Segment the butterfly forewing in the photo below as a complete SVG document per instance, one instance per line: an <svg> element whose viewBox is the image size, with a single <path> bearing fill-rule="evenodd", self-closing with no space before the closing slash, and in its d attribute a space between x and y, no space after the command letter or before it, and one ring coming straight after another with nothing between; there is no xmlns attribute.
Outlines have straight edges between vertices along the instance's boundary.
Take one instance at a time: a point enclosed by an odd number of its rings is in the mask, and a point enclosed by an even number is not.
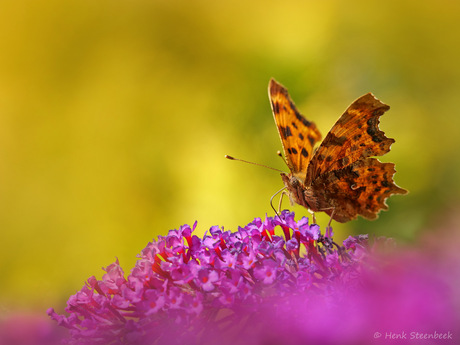
<svg viewBox="0 0 460 345"><path fill-rule="evenodd" d="M379 117L391 107L377 100L370 92L353 102L332 128L316 151L308 167L306 182L308 184L312 182L319 176L327 172L343 168L361 159L373 156L380 156L388 152L394 139L386 137L383 131L379 130Z"/></svg>
<svg viewBox="0 0 460 345"><path fill-rule="evenodd" d="M269 85L269 96L273 114L282 143L288 166L293 175L304 181L306 175L307 167L311 159L314 145L321 139L321 135L315 124L305 119L298 111L285 88L273 79L271 79Z"/></svg>

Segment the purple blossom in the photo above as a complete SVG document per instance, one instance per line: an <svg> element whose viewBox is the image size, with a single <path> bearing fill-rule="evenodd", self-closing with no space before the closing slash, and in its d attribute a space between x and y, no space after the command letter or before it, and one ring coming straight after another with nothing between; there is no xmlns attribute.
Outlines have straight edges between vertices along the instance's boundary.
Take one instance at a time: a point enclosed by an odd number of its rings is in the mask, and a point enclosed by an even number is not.
<svg viewBox="0 0 460 345"><path fill-rule="evenodd" d="M70 331L69 344L285 344L365 344L380 340L374 334L382 334L383 343L388 332L419 331L427 334L458 331L454 302L456 296L444 271L440 270L444 263L425 256L417 251L414 255L394 254L390 257L380 254L381 249L392 248L392 241L378 239L371 244L366 236L349 237L340 247L332 239L332 228L326 228L323 236L318 225L309 223L307 217L295 222L293 213L284 210L279 217L258 218L233 233L214 226L201 238L192 234L197 225L185 225L150 243L142 251L135 266L126 278L117 260L107 267L101 281L92 276L78 293L68 299L66 311L69 315L59 315L51 307L47 314Z"/></svg>

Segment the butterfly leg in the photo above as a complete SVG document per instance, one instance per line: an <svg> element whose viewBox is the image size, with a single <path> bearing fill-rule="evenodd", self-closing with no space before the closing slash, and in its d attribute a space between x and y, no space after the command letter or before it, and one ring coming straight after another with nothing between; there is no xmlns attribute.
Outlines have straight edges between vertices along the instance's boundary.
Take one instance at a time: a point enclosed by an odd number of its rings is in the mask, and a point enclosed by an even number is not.
<svg viewBox="0 0 460 345"><path fill-rule="evenodd" d="M281 213L282 201L284 196L289 194L285 191L284 190L281 194L279 201L278 208L278 212Z"/></svg>
<svg viewBox="0 0 460 345"><path fill-rule="evenodd" d="M327 227L330 227L335 212L335 208L333 207L329 207L331 208L324 208L319 210L323 212L327 210L331 210L332 208L332 212L329 221L327 225ZM312 216L313 223L316 224L316 219L314 211L308 209L308 211Z"/></svg>
<svg viewBox="0 0 460 345"><path fill-rule="evenodd" d="M324 212L328 210L329 210L333 209L332 210L329 221L327 225L327 227L330 227L332 221L335 213L335 207L329 207L327 208L322 208L320 211Z"/></svg>
<svg viewBox="0 0 460 345"><path fill-rule="evenodd" d="M329 222L328 223L327 227L330 227L331 226L331 222L332 222L335 211L335 208L332 208L332 211Z"/></svg>
<svg viewBox="0 0 460 345"><path fill-rule="evenodd" d="M315 212L309 209L308 208L308 212L312 215L312 223L315 224L316 224L316 219Z"/></svg>
<svg viewBox="0 0 460 345"><path fill-rule="evenodd" d="M287 188L285 187L283 187L274 194L272 196L270 200L270 204L276 215L279 216L282 200L283 195L287 193L283 190ZM278 211L274 208L273 204L273 200L276 195L280 193L280 192L284 192L281 194L280 201L278 207Z"/></svg>

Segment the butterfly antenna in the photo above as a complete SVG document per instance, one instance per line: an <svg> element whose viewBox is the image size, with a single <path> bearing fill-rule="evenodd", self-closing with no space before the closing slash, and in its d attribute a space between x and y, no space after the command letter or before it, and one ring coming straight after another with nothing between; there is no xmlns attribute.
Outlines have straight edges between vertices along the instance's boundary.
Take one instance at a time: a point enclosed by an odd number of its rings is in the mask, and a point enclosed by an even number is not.
<svg viewBox="0 0 460 345"><path fill-rule="evenodd" d="M261 164L248 161L240 159L227 155L225 155L225 159L226 158L230 160L234 160L243 162L263 167L273 170L283 173L284 172L278 169Z"/></svg>
<svg viewBox="0 0 460 345"><path fill-rule="evenodd" d="M287 162L281 152L281 151L278 150L277 153L278 156L281 157L283 161L286 165L286 166L290 167L289 166L287 163Z"/></svg>

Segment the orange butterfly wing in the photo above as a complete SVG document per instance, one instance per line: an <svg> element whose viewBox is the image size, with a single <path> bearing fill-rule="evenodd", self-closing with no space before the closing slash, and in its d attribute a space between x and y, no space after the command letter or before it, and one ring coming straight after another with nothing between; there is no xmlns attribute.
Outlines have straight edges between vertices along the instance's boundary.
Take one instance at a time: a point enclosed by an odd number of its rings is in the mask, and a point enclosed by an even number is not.
<svg viewBox="0 0 460 345"><path fill-rule="evenodd" d="M405 194L408 192L394 184L393 177L395 170L393 163L383 163L375 158L365 158L354 163L342 169L334 170L325 173L316 178L310 187L314 195L317 202L317 211L324 211L334 219L339 222L346 222L356 218L358 215L371 220L377 219L380 210L387 210L388 206L384 201L393 194Z"/></svg>
<svg viewBox="0 0 460 345"><path fill-rule="evenodd" d="M273 79L269 81L269 96L273 114L282 143L287 163L292 175L303 181L305 180L308 165L311 159L315 143L321 140L321 135L315 124L305 119L299 112L288 94L287 89Z"/></svg>
<svg viewBox="0 0 460 345"><path fill-rule="evenodd" d="M394 139L386 137L384 133L378 127L379 121L379 117L391 107L377 100L370 92L354 101L334 125L319 147L311 161L307 174L307 181L312 181L320 175L328 171L340 169L345 167L360 159L372 156L380 156L390 151L391 144L394 143Z"/></svg>
<svg viewBox="0 0 460 345"><path fill-rule="evenodd" d="M343 222L356 218L358 214L369 219L376 219L378 211L388 208L384 201L392 194L406 194L407 191L397 186L393 180L395 170L393 163L383 163L370 156L380 156L390 151L390 147L394 140L385 136L384 132L379 129L379 117L390 108L378 100L369 92L353 102L332 128L313 156L308 167L305 185L310 186L313 192L316 210L321 210L332 216L336 221Z"/></svg>

